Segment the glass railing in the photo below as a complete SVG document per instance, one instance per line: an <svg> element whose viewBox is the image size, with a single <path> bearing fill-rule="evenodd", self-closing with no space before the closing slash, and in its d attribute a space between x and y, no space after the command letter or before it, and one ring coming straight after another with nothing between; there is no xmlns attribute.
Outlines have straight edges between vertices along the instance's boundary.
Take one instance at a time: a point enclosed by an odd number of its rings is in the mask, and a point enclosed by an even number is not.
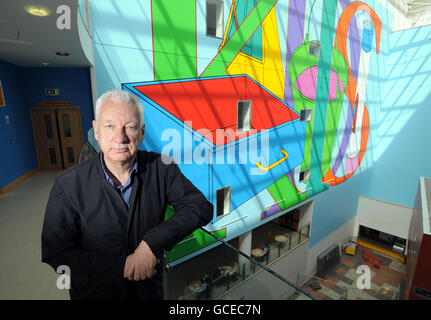
<svg viewBox="0 0 431 320"><path fill-rule="evenodd" d="M166 275L166 282L165 293L167 299L182 300L273 300L288 300L294 296L300 296L304 299L312 300L317 299L307 291L300 287L293 281L271 269L271 262L283 257L288 253L289 249L297 246L309 237L299 232L296 236L287 236L287 240L282 239L283 245L270 249L261 259L246 254L239 250L237 241L233 240L228 242L224 241L209 233L220 245L195 257L169 268Z"/></svg>
<svg viewBox="0 0 431 320"><path fill-rule="evenodd" d="M263 259L257 254L254 258L259 261L261 259L265 264L269 264L276 260L290 251L302 243L309 238L310 225L306 225L301 228L297 231L291 230L286 228L285 231L276 234L269 238L266 244L258 248L257 253L264 251L267 247L269 250L267 254ZM256 252L257 251L252 251L252 254Z"/></svg>

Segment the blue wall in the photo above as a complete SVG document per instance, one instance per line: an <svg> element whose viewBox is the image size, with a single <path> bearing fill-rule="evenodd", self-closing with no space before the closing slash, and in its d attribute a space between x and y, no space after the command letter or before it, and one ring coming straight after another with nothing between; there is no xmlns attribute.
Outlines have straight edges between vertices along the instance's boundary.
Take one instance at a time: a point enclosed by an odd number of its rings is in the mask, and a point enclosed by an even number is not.
<svg viewBox="0 0 431 320"><path fill-rule="evenodd" d="M0 107L0 148L2 155L0 158L0 188L6 185L37 166L37 162L34 145L30 115L25 99L25 93L21 81L22 78L20 74L21 68L0 59L0 80L2 84L6 107ZM6 114L10 119L10 125L6 124L5 118ZM15 142L12 144L8 141L13 138Z"/></svg>
<svg viewBox="0 0 431 320"><path fill-rule="evenodd" d="M30 107L36 107L38 101L69 100L76 106L80 106L84 140L87 140L87 132L90 128L93 117L93 106L92 101L89 68L38 68L20 67L0 60L0 79L3 85L3 90L6 102L6 107L0 107L0 148L4 156L0 157L0 188L5 186L37 166L37 159L34 144L30 113ZM61 96L51 97L45 96L43 91L47 88L59 88ZM5 115L10 115L10 125L5 124ZM16 141L12 144L8 141L12 138Z"/></svg>
<svg viewBox="0 0 431 320"><path fill-rule="evenodd" d="M429 147L431 139L431 128L429 124L431 116L431 25L398 32L391 32L392 24L385 21L382 36L383 53L382 51L372 67L377 70L368 85L367 96L371 124L370 139L365 158L356 174L346 182L318 196L315 203L310 246L314 245L352 218L356 213L358 198L361 195L406 206L413 207L420 176L431 176L431 151Z"/></svg>
<svg viewBox="0 0 431 320"><path fill-rule="evenodd" d="M407 206L413 207L418 186L420 176L431 177L431 167L430 163L431 153L431 128L430 124L431 114L431 25L398 32L390 33L390 52L387 60L385 81L377 127L373 134L374 148L372 152L373 160L373 172L371 184L367 196Z"/></svg>
<svg viewBox="0 0 431 320"><path fill-rule="evenodd" d="M87 133L91 126L91 122L94 118L91 91L90 73L89 68L41 68L36 67L32 68L21 68L22 87L26 88L25 103L28 108L37 106L37 101L71 101L73 106L79 106L80 108L83 133L85 143L87 140ZM52 97L43 95L46 88L56 88L60 89L60 95Z"/></svg>
<svg viewBox="0 0 431 320"><path fill-rule="evenodd" d="M367 83L366 100L366 104L370 120L370 134L366 152L364 158L355 174L346 181L338 185L330 187L328 190L315 197L315 202L312 223L310 242L310 247L312 247L353 218L356 214L359 196L364 195L371 196L369 191L371 187L374 170L375 158L374 160L375 149L379 147L375 140L375 132L379 127L381 105L382 103L382 92L385 88L386 74L388 70L387 63L389 58L391 38L392 21L393 17L389 11L377 1L363 1L372 7L379 17L382 23L382 31L380 45L380 51L376 55L375 40L371 52L371 60ZM344 115L340 120L340 124L343 124ZM337 135L341 138L340 127Z"/></svg>

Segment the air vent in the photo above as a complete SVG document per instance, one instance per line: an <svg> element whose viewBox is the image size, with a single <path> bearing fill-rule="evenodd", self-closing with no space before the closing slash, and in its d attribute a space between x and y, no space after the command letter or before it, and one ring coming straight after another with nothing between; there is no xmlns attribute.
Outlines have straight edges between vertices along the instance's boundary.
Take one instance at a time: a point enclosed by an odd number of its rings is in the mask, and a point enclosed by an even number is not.
<svg viewBox="0 0 431 320"><path fill-rule="evenodd" d="M319 58L320 56L321 48L321 44L317 42L310 42L309 45L309 55L311 55Z"/></svg>
<svg viewBox="0 0 431 320"><path fill-rule="evenodd" d="M300 121L307 122L311 121L312 119L312 109L303 109L301 110L300 111Z"/></svg>
<svg viewBox="0 0 431 320"><path fill-rule="evenodd" d="M326 279L337 267L340 263L340 249L338 244L334 244L331 246L317 257L317 264L318 276L321 278Z"/></svg>

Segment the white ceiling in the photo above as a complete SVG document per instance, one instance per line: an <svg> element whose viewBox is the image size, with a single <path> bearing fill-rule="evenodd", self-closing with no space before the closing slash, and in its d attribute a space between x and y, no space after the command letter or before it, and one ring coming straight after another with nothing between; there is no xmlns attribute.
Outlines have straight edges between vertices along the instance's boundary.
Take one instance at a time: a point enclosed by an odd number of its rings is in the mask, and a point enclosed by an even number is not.
<svg viewBox="0 0 431 320"><path fill-rule="evenodd" d="M392 1L406 16L411 17L420 15L429 14L431 9L431 1L429 0L392 0Z"/></svg>
<svg viewBox="0 0 431 320"><path fill-rule="evenodd" d="M48 67L60 67L87 66L91 65L82 47L77 22L81 18L78 12L78 0L0 0L0 58L14 64L21 66L28 66L41 67L43 62L48 62ZM416 18L420 16L429 22L431 15L431 0L389 0L408 18ZM71 30L59 30L56 26L56 21L59 16L56 12L58 5L67 4L71 10ZM49 8L52 13L47 17L32 16L23 9L26 4L40 5ZM56 51L65 51L70 53L68 57L56 56ZM86 45L87 55L88 48L92 46ZM19 43L13 43L19 38Z"/></svg>
<svg viewBox="0 0 431 320"><path fill-rule="evenodd" d="M28 0L0 0L0 58L8 62L21 66L28 66L41 67L43 62L48 62L48 67L58 67L89 66L90 64L82 48L77 23L77 18L81 19L78 10L78 0L34 0L29 2ZM60 15L56 13L58 5L67 4L71 10L71 30L58 30L56 21ZM32 16L23 9L26 4L40 5L51 9L51 15L47 17ZM71 54L65 57L56 55L56 51L63 51L68 52ZM18 37L20 41L14 42Z"/></svg>

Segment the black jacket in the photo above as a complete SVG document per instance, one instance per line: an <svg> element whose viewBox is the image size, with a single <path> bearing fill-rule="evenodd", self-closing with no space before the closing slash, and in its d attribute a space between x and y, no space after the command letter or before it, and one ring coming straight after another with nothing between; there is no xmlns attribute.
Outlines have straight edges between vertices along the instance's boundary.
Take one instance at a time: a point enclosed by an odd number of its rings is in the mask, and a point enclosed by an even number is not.
<svg viewBox="0 0 431 320"><path fill-rule="evenodd" d="M59 265L67 265L70 269L71 288L70 299L163 299L162 278L164 262L163 251L168 250L196 229L209 223L213 215L213 206L204 196L181 172L175 163L167 165L162 162L160 154L138 150L137 158L138 164L137 174L133 179L133 188L128 209L117 190L106 179L98 156L63 172L56 179L48 200L42 231L42 262L46 262L56 270ZM127 256L133 252L142 240L146 241L151 250L161 262L156 267L156 273L153 278L135 282L122 277ZM171 203L176 213L169 219L164 221L166 205Z"/></svg>

